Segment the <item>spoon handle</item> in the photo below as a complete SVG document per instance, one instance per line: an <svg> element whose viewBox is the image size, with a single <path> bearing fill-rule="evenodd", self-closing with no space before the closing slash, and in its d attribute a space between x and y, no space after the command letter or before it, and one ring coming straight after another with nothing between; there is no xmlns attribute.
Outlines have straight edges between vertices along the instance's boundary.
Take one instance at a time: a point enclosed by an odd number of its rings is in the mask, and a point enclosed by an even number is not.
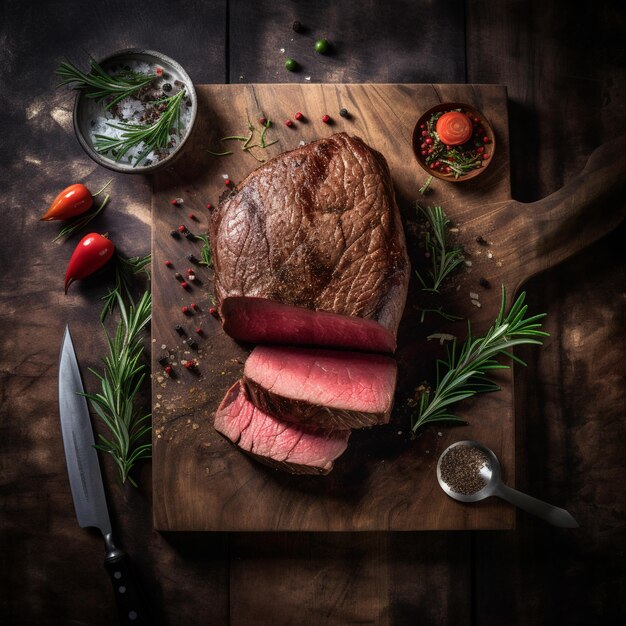
<svg viewBox="0 0 626 626"><path fill-rule="evenodd" d="M570 513L564 509L552 505L500 483L493 494L534 515L555 526L566 528L577 528L580 526Z"/></svg>

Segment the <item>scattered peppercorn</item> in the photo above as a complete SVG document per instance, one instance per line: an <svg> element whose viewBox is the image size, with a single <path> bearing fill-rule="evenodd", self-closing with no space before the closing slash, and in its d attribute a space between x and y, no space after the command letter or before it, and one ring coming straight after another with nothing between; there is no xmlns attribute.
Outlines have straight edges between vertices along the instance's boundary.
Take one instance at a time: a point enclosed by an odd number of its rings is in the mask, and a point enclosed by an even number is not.
<svg viewBox="0 0 626 626"><path fill-rule="evenodd" d="M178 231L174 229L175 230L170 231L170 235L174 238L180 238L180 235Z"/></svg>
<svg viewBox="0 0 626 626"><path fill-rule="evenodd" d="M198 335L202 336L204 334L202 328L196 328L195 331Z"/></svg>
<svg viewBox="0 0 626 626"><path fill-rule="evenodd" d="M285 68L289 71L294 71L296 70L298 66L297 62L293 59L288 57L285 61Z"/></svg>
<svg viewBox="0 0 626 626"><path fill-rule="evenodd" d="M186 258L187 260L193 263L198 263L198 259L193 254L189 254Z"/></svg>
<svg viewBox="0 0 626 626"><path fill-rule="evenodd" d="M167 260L165 262L166 267L172 267L172 265L173 265L171 261Z"/></svg>
<svg viewBox="0 0 626 626"><path fill-rule="evenodd" d="M225 186L229 187L231 184L231 180L229 178L225 178L227 179L224 179L224 182Z"/></svg>
<svg viewBox="0 0 626 626"><path fill-rule="evenodd" d="M190 305L191 309L196 310L198 310L199 307L198 306L196 303L191 303Z"/></svg>
<svg viewBox="0 0 626 626"><path fill-rule="evenodd" d="M480 235L476 237L476 241L479 245L486 246L488 245L488 242Z"/></svg>
<svg viewBox="0 0 626 626"><path fill-rule="evenodd" d="M197 368L197 363L194 358L194 360L185 360L183 363L186 369L191 370Z"/></svg>
<svg viewBox="0 0 626 626"><path fill-rule="evenodd" d="M288 119L285 121L285 125L288 127L293 127L293 124L292 120Z"/></svg>
<svg viewBox="0 0 626 626"><path fill-rule="evenodd" d="M479 284L483 287L485 288L489 288L490 286L490 284L488 280L483 277L482 276L479 280Z"/></svg>
<svg viewBox="0 0 626 626"><path fill-rule="evenodd" d="M195 215L196 214L191 213L189 215L188 213L188 218L192 220L196 221L197 219Z"/></svg>
<svg viewBox="0 0 626 626"><path fill-rule="evenodd" d="M163 69L161 67L157 67L156 69L156 73L158 76L162 76L163 74Z"/></svg>
<svg viewBox="0 0 626 626"><path fill-rule="evenodd" d="M265 126L267 123L267 119L264 117L260 117L258 121L262 126Z"/></svg>
<svg viewBox="0 0 626 626"><path fill-rule="evenodd" d="M163 366L164 366L169 363L169 355L163 355L158 359L158 363Z"/></svg>
<svg viewBox="0 0 626 626"><path fill-rule="evenodd" d="M187 231L187 227L184 225L179 225L178 227L178 231L181 233L183 233Z"/></svg>
<svg viewBox="0 0 626 626"><path fill-rule="evenodd" d="M195 274L188 274L187 276L187 280L191 282L195 282L196 278Z"/></svg>
<svg viewBox="0 0 626 626"><path fill-rule="evenodd" d="M214 207L213 206L210 202L208 203L207 203L206 207L209 211L210 210Z"/></svg>
<svg viewBox="0 0 626 626"><path fill-rule="evenodd" d="M294 116L297 121L300 121L304 119L304 115L300 112L297 112Z"/></svg>
<svg viewBox="0 0 626 626"><path fill-rule="evenodd" d="M298 33L302 31L302 25L300 21L294 21L292 27L293 31Z"/></svg>
<svg viewBox="0 0 626 626"><path fill-rule="evenodd" d="M187 339L186 342L189 347L194 350L197 350L198 346L198 344L195 340L190 337L190 338Z"/></svg>
<svg viewBox="0 0 626 626"><path fill-rule="evenodd" d="M331 122L331 117L327 114L322 117L322 121L327 124Z"/></svg>
<svg viewBox="0 0 626 626"><path fill-rule="evenodd" d="M176 198L172 200L171 199L171 204L175 206L179 206L183 204L184 202L185 201L181 198Z"/></svg>
<svg viewBox="0 0 626 626"><path fill-rule="evenodd" d="M196 237L192 232L188 231L185 233L185 237L189 240L191 241L195 241L196 239Z"/></svg>
<svg viewBox="0 0 626 626"><path fill-rule="evenodd" d="M164 369L165 374L169 376L171 376L173 370L172 367L168 365Z"/></svg>
<svg viewBox="0 0 626 626"><path fill-rule="evenodd" d="M349 118L350 116L350 115L346 108L341 108L339 112L339 115L344 118Z"/></svg>
<svg viewBox="0 0 626 626"><path fill-rule="evenodd" d="M329 46L329 42L325 39L320 39L315 42L315 44L314 48L317 53L321 54L325 54L328 50Z"/></svg>
<svg viewBox="0 0 626 626"><path fill-rule="evenodd" d="M177 325L175 328L176 332L181 336L183 336L187 333L181 325Z"/></svg>
<svg viewBox="0 0 626 626"><path fill-rule="evenodd" d="M172 90L172 86L170 83L166 83L162 85L162 90L167 93L171 91Z"/></svg>
<svg viewBox="0 0 626 626"><path fill-rule="evenodd" d="M212 316L217 317L218 317L218 312L216 307L214 306L212 307L210 307L209 312Z"/></svg>
<svg viewBox="0 0 626 626"><path fill-rule="evenodd" d="M180 283L182 288L187 290L188 288L189 290L189 286L187 282L184 281Z"/></svg>
<svg viewBox="0 0 626 626"><path fill-rule="evenodd" d="M183 276L178 272L177 271L174 275L177 280L181 281L183 280Z"/></svg>
<svg viewBox="0 0 626 626"><path fill-rule="evenodd" d="M188 306L182 306L181 308L181 312L186 315L190 315L191 313L191 312Z"/></svg>

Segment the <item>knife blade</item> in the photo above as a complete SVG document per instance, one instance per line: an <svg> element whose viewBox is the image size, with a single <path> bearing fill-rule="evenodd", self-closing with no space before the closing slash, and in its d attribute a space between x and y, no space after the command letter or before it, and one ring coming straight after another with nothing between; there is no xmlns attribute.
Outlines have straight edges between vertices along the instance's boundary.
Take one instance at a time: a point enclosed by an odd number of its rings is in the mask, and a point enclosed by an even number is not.
<svg viewBox="0 0 626 626"><path fill-rule="evenodd" d="M68 325L65 329L59 360L59 406L62 435L71 492L78 523L81 528L92 527L99 529L103 536L105 547L105 565L114 588L120 624L153 624L154 620L149 613L128 555L115 545L97 452L94 446L94 437L88 408L77 359Z"/></svg>

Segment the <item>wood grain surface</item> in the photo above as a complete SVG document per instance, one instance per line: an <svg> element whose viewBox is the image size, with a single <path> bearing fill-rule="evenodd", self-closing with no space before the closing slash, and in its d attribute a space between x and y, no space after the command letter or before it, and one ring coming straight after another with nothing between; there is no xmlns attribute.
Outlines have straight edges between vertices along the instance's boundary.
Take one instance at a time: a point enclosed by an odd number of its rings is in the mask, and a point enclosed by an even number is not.
<svg viewBox="0 0 626 626"><path fill-rule="evenodd" d="M468 82L506 85L508 91L512 198L528 204L546 197L577 177L595 148L626 132L625 12L622 0L593 3L473 0L311 3L304 0L187 0L177 3L155 0L48 3L5 1L0 7L1 132L0 177L4 237L0 259L0 622L11 625L112 624L115 618L114 600L102 564L101 538L76 526L61 448L55 404L58 339L67 320L80 340L79 357L83 366L97 366L106 346L96 319L110 276L79 285L64 299L59 286L72 245L50 246L55 227L35 220L64 185L81 180L96 186L111 177L83 155L71 130L72 94L56 88L55 65L64 58L100 57L122 47L159 49L181 62L196 83L304 82L308 74L317 82ZM113 464L102 458L113 525L133 557L164 624L377 624L402 626L416 624L620 624L626 622L624 557L623 420L624 225L617 231L526 284L530 307L549 313L545 323L552 336L541 351L521 352L529 367L516 369L516 483L522 490L569 508L581 523L581 530L560 532L520 512L515 531L436 533L158 533L152 529L151 466L144 463L136 474L140 489L120 488ZM142 177L114 176L113 200L93 230L109 231L124 252L138 254L149 251L151 180ZM341 55L315 56L310 46L319 35L341 42ZM285 53L308 65L304 73L282 72ZM620 213L624 196L607 197L603 209ZM306 37L294 37L290 28L294 18L306 25Z"/></svg>
<svg viewBox="0 0 626 626"><path fill-rule="evenodd" d="M510 376L502 376L503 392L483 397L463 414L471 425L447 431L435 427L411 439L408 402L423 379L432 379L434 359L443 356L445 348L426 338L437 330L462 335L466 323L442 325L438 318L421 321L419 309L438 305L472 322L476 333L487 329L500 307L501 255L507 253L499 244L507 232L491 226L491 214L510 199L509 190L506 91L500 86L392 85L303 85L199 86L200 120L190 147L170 171L156 176L153 206L153 307L154 505L155 526L162 530L386 530L508 528L514 523L511 509L494 500L469 510L445 496L437 486L434 471L439 452L458 438L474 438L492 445L510 476L514 470L514 430ZM411 233L408 243L413 265L423 272L426 261L417 231L415 202L426 175L413 158L411 144L414 125L423 111L440 101L463 102L481 109L493 125L499 141L494 161L479 180L458 185L434 181L426 202L442 204L457 225L459 244L464 245L469 260L441 298L427 298L413 281L398 340L399 388L391 425L353 433L348 450L328 477L293 477L252 462L213 430L212 417L226 391L240 376L250 346L239 345L224 334L218 321L208 315L212 296L211 274L197 267L201 283L183 291L173 273L185 266L190 249L197 251L198 243L170 236L180 220L197 233L206 228L206 200L215 202L224 190L223 174L237 182L260 164L236 145L221 146L219 137L245 133L247 113L253 120L264 114L275 122L265 138L279 141L268 150L267 157L341 130L360 137L387 156L404 222ZM483 249L466 233L465 224L490 236L490 247ZM199 343L197 355L173 329L180 323ZM158 360L166 351L174 365L174 378L161 375ZM304 113L306 120L290 129L280 122L293 116L295 107ZM196 357L200 365L192 375L179 365L182 360ZM201 310L185 318L180 308L194 299ZM228 147L235 154L217 158L206 153L207 147L218 152ZM481 309L471 304L469 292L481 291ZM343 105L352 113L347 121L336 114ZM486 276L496 289L483 289L479 277ZM334 123L326 126L320 118L330 110ZM172 208L171 199L181 197L185 205ZM202 217L199 222L189 222L188 211ZM204 335L193 334L199 325ZM528 238L530 250L536 239ZM507 264L515 265L513 254Z"/></svg>

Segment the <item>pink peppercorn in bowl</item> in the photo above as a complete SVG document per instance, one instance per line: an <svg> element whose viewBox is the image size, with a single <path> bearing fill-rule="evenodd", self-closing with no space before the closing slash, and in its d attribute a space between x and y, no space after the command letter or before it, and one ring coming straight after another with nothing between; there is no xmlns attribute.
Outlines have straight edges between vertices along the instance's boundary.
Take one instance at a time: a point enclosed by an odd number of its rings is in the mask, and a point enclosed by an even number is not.
<svg viewBox="0 0 626 626"><path fill-rule="evenodd" d="M463 103L447 102L433 106L420 116L414 128L412 141L413 151L419 165L429 174L439 179L450 182L463 182L475 178L484 172L492 161L496 145L495 134L491 125L481 112L469 105Z"/></svg>

